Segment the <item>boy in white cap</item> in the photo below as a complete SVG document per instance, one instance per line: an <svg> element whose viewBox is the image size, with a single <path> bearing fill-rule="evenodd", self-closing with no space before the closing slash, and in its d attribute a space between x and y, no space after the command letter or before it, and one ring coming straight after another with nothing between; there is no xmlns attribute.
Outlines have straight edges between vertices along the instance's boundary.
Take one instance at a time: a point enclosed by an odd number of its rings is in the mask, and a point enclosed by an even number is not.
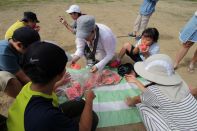
<svg viewBox="0 0 197 131"><path fill-rule="evenodd" d="M72 24L71 22L70 26L65 19L61 16L60 17L60 21L68 30L74 34L76 34L77 22L76 22L78 18L82 15L85 15L83 14L82 14L79 6L77 5L71 5L68 10L64 11L69 14L70 14L71 18L74 20Z"/></svg>
<svg viewBox="0 0 197 131"><path fill-rule="evenodd" d="M76 47L77 49L73 57L72 63L74 63L78 61L84 54L87 60L87 65L91 67L90 71L93 72L95 72L104 68L106 64L108 64L115 54L116 40L116 39L113 33L110 28L105 25L101 24L97 24L95 23L95 19L93 16L86 15L82 16L77 20L76 45Z"/></svg>

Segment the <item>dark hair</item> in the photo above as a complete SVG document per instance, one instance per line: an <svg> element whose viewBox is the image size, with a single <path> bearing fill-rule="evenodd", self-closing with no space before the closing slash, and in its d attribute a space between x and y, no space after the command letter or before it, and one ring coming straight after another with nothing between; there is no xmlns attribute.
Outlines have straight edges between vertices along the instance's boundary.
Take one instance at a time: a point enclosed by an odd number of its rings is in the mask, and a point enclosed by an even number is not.
<svg viewBox="0 0 197 131"><path fill-rule="evenodd" d="M159 33L157 29L155 28L149 28L145 29L142 33L142 36L151 38L152 40L153 38L153 42L157 42L159 38Z"/></svg>
<svg viewBox="0 0 197 131"><path fill-rule="evenodd" d="M38 42L34 43L29 47L24 55L23 62L23 69L26 74L27 74L33 83L42 84L46 84L56 77L56 76L64 71L67 61L67 57L63 49L62 49L56 45L48 42Z"/></svg>
<svg viewBox="0 0 197 131"><path fill-rule="evenodd" d="M25 49L26 48L29 46L33 43L37 41L40 41L40 36L38 32L33 29L29 27L23 27L16 29L13 34L12 38L14 42L18 42L17 41L21 42L21 43Z"/></svg>
<svg viewBox="0 0 197 131"><path fill-rule="evenodd" d="M22 20L20 21L28 22L29 21L39 23L39 19L38 21L36 14L34 12L28 11L26 12L24 12L24 16Z"/></svg>

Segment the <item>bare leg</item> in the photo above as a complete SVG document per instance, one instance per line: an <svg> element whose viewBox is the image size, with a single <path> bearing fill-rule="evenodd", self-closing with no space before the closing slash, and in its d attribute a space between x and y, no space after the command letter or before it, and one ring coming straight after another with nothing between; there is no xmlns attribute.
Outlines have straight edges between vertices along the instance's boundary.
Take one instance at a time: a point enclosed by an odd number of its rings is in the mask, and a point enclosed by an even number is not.
<svg viewBox="0 0 197 131"><path fill-rule="evenodd" d="M125 43L121 50L120 51L118 55L118 59L123 59L121 58L125 55L126 51L129 51L130 53L131 49L131 44L129 43Z"/></svg>
<svg viewBox="0 0 197 131"><path fill-rule="evenodd" d="M22 88L22 85L17 79L13 78L9 80L6 87L5 92L6 94L14 98L16 98L17 94L18 95Z"/></svg>
<svg viewBox="0 0 197 131"><path fill-rule="evenodd" d="M178 65L183 58L187 53L190 48L194 43L194 42L187 41L185 44L184 42L182 47L177 54L176 57L174 65L175 70L178 66Z"/></svg>

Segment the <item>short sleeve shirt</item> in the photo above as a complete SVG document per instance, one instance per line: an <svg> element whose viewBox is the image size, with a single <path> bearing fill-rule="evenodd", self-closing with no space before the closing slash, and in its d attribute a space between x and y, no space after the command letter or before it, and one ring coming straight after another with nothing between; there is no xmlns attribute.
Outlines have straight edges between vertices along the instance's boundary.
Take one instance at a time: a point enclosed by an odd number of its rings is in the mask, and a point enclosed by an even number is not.
<svg viewBox="0 0 197 131"><path fill-rule="evenodd" d="M22 62L22 55L15 50L9 43L8 40L3 40L1 41L0 42L0 70L7 71L13 74L14 74L20 70L20 65Z"/></svg>
<svg viewBox="0 0 197 131"><path fill-rule="evenodd" d="M5 37L5 39L9 39L12 38L13 34L13 32L17 29L25 26L25 24L21 21L18 20L18 21L14 23L14 24L10 26L6 32Z"/></svg>
<svg viewBox="0 0 197 131"><path fill-rule="evenodd" d="M79 129L79 124L75 121L65 116L62 111L58 108L53 106L52 103L52 99L50 99L38 96L33 96L30 100L25 110L24 121L24 123L25 131L78 131Z"/></svg>

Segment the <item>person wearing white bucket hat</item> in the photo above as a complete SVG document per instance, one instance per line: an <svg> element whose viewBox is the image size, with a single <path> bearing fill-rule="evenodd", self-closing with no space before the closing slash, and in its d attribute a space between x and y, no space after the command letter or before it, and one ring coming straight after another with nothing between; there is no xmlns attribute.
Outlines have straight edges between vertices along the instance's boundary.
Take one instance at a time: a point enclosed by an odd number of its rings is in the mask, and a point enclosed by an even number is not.
<svg viewBox="0 0 197 131"><path fill-rule="evenodd" d="M148 58L143 62L138 62L133 66L137 74L153 83L146 88L141 84L138 80L131 76L126 76L126 81L135 83L139 87L142 92L139 99L137 95L134 100L131 98L126 98L126 104L130 106L136 104L142 118L144 124L147 130L193 130L197 129L197 102L196 100L189 91L188 85L184 81L174 70L172 61L170 57L164 54L156 54ZM138 100L138 102L134 101Z"/></svg>
<svg viewBox="0 0 197 131"><path fill-rule="evenodd" d="M74 34L76 34L77 22L76 22L78 18L82 15L86 15L84 14L82 14L79 6L77 5L71 5L68 10L64 11L69 14L70 14L71 18L74 20L72 24L71 22L70 26L67 21L61 16L59 16L60 20L60 21L68 30Z"/></svg>

